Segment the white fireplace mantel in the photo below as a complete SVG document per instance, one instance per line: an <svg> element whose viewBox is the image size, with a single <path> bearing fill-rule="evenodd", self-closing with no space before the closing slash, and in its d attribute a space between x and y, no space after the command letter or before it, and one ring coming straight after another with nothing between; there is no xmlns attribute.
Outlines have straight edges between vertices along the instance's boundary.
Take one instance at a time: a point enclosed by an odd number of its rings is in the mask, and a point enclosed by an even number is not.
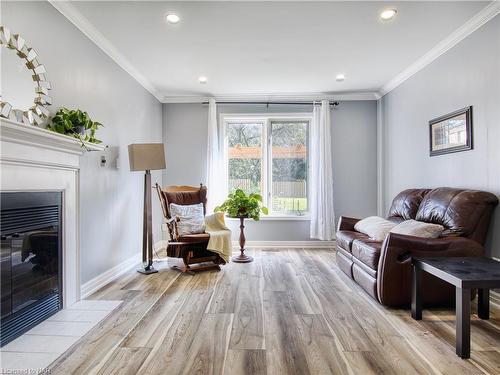
<svg viewBox="0 0 500 375"><path fill-rule="evenodd" d="M84 142L85 149L79 140L73 137L61 134L35 126L31 126L2 118L0 121L1 125L0 132L2 140L20 144L30 145L34 145L39 148L43 148L51 150L61 151L72 154L79 155L86 151L101 151L105 149L105 146L101 144L95 144L88 142Z"/></svg>
<svg viewBox="0 0 500 375"><path fill-rule="evenodd" d="M29 126L6 119L0 119L0 191L61 191L63 195L63 273L63 306L67 307L80 300L80 265L79 242L79 192L80 186L79 179L80 157L86 150L95 151L102 151L106 147L102 145L97 145L86 142L84 149L78 139L33 126Z"/></svg>

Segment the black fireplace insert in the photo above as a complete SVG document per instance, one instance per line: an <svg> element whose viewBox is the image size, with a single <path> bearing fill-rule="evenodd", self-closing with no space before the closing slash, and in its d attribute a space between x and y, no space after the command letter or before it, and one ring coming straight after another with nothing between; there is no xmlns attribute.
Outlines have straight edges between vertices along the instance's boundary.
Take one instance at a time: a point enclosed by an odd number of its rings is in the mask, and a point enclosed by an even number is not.
<svg viewBox="0 0 500 375"><path fill-rule="evenodd" d="M62 308L62 245L61 226L62 192L1 192L0 221L1 243L1 322L0 338L1 347L57 312Z"/></svg>

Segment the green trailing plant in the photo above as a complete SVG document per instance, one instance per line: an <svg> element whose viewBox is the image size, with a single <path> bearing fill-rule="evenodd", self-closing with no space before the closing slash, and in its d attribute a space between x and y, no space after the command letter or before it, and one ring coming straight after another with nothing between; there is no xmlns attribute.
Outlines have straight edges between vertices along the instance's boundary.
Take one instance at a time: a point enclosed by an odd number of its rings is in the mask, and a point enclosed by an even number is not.
<svg viewBox="0 0 500 375"><path fill-rule="evenodd" d="M241 189L236 189L235 191L229 194L227 199L223 203L222 205L215 207L215 212L225 212L229 217L238 218L242 217L247 218L251 218L257 221L260 219L260 213L268 214L268 210L262 203L262 196L256 193L252 193L248 195Z"/></svg>
<svg viewBox="0 0 500 375"><path fill-rule="evenodd" d="M84 148L85 146L83 141L98 144L103 142L96 138L95 134L99 127L104 127L101 123L92 120L87 112L79 110L72 110L62 107L57 112L51 120L51 122L46 129L59 133L72 136L80 140Z"/></svg>

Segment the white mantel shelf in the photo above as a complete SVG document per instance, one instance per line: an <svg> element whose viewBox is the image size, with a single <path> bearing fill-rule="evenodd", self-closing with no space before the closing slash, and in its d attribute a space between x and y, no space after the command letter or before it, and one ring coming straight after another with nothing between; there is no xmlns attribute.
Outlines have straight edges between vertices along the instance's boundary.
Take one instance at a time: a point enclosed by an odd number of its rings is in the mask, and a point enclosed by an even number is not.
<svg viewBox="0 0 500 375"><path fill-rule="evenodd" d="M86 149L82 146L80 140L72 137L47 130L36 126L28 125L14 121L2 118L0 121L0 137L2 141L5 141L39 147L47 149L80 155L87 151L101 151L105 149L106 145L84 142Z"/></svg>

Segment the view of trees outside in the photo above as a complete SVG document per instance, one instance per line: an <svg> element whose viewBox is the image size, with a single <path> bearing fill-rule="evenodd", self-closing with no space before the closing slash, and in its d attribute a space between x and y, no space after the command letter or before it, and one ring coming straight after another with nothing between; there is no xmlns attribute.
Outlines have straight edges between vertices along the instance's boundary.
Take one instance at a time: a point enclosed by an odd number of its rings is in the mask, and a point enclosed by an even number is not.
<svg viewBox="0 0 500 375"><path fill-rule="evenodd" d="M270 128L272 165L267 166L271 169L272 180L268 189L272 190L271 200L268 204L273 212L278 213L307 211L307 176L308 172L307 159L308 121L271 121ZM229 191L239 188L248 193L263 193L263 167L267 159L263 154L263 142L268 138L264 136L265 122L228 122L226 131L228 138L228 153Z"/></svg>
<svg viewBox="0 0 500 375"><path fill-rule="evenodd" d="M237 188L243 189L246 193L257 193L262 194L262 182L263 168L262 141L263 123L227 123L227 130L229 153L229 190L231 191Z"/></svg>
<svg viewBox="0 0 500 375"><path fill-rule="evenodd" d="M293 211L307 211L307 176L308 172L307 163L307 154L308 122L302 121L291 122L273 121L271 124L272 148L272 211L282 213Z"/></svg>

